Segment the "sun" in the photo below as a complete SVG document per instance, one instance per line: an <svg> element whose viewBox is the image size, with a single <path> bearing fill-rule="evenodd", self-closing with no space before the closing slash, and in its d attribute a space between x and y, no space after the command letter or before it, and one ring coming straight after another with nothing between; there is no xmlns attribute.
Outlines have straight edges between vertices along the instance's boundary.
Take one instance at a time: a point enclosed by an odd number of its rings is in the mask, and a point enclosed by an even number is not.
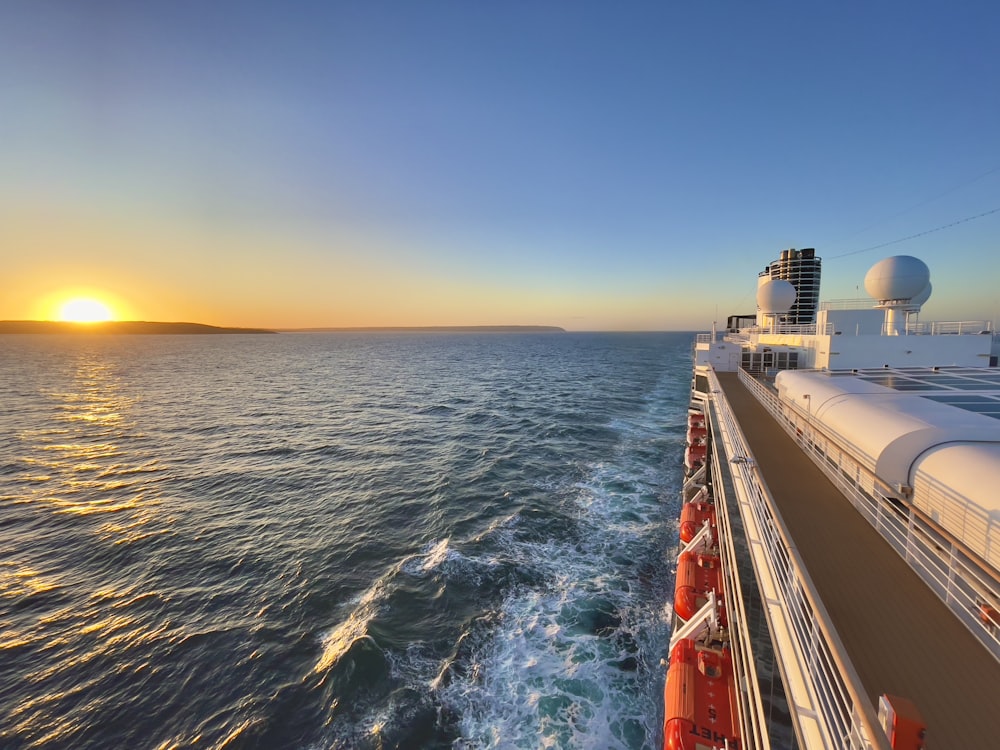
<svg viewBox="0 0 1000 750"><path fill-rule="evenodd" d="M76 297L66 301L60 305L58 312L58 320L70 322L86 323L112 321L115 317L110 307L100 300L90 297Z"/></svg>

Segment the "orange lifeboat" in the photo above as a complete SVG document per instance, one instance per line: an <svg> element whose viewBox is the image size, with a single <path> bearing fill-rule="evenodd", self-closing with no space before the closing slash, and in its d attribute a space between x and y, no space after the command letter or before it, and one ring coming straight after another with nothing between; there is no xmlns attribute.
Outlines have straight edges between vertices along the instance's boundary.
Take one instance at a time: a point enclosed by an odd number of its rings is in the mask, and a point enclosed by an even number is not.
<svg viewBox="0 0 1000 750"><path fill-rule="evenodd" d="M690 445L686 448L684 460L687 476L691 476L700 468L705 464L707 453L707 446L703 444L699 445Z"/></svg>
<svg viewBox="0 0 1000 750"><path fill-rule="evenodd" d="M688 411L688 423L689 427L698 427L705 428L707 425L705 414L699 411Z"/></svg>
<svg viewBox="0 0 1000 750"><path fill-rule="evenodd" d="M664 693L663 750L739 750L741 744L735 673L726 633L726 608L723 601L722 562L717 548L712 548L716 517L716 511L708 484L696 484L693 478L706 464L708 452L707 422L704 414L691 408L688 419L688 444L684 457L685 475L691 479L685 482L680 524L681 539L690 547L679 555L676 576L674 610L678 619L683 621L672 643ZM703 526L709 520L709 530Z"/></svg>
<svg viewBox="0 0 1000 750"><path fill-rule="evenodd" d="M683 504L680 516L679 534L681 542L688 543L702 527L704 521L708 520L712 529L716 529L716 511L714 503L696 499Z"/></svg>
<svg viewBox="0 0 1000 750"><path fill-rule="evenodd" d="M686 440L688 444L700 444L706 442L707 438L707 428L703 425L699 426L693 425L689 425L687 432Z"/></svg>
<svg viewBox="0 0 1000 750"><path fill-rule="evenodd" d="M741 748L738 728L734 722L738 714L733 666L728 646L718 642L706 644L692 639L680 639L671 651L664 693L665 718L664 723L664 750L706 750L725 747L734 750Z"/></svg>
<svg viewBox="0 0 1000 750"><path fill-rule="evenodd" d="M721 560L717 553L707 552L685 551L678 558L675 585L674 611L680 619L687 623L706 603L710 592L714 592L718 602L723 602L723 592L721 580ZM721 607L720 622L725 627L725 608Z"/></svg>

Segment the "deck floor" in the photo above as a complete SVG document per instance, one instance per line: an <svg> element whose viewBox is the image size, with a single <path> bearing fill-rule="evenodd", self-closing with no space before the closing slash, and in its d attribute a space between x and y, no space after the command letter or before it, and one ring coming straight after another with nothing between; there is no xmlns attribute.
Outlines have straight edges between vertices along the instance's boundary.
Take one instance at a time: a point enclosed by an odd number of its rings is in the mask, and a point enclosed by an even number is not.
<svg viewBox="0 0 1000 750"><path fill-rule="evenodd" d="M910 698L919 709L928 726L927 749L1000 747L1000 665L858 512L743 385L735 372L717 375L794 543L875 708L882 693Z"/></svg>

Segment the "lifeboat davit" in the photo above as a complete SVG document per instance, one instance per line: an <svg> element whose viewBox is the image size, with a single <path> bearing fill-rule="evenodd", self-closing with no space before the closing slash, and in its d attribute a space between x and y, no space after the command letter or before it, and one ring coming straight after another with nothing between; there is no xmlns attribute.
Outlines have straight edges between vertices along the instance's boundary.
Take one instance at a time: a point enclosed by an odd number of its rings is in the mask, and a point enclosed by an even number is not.
<svg viewBox="0 0 1000 750"><path fill-rule="evenodd" d="M701 501L712 502L712 494L710 489L707 485L690 482L685 482L682 491L683 502Z"/></svg>
<svg viewBox="0 0 1000 750"><path fill-rule="evenodd" d="M680 516L679 533L680 540L684 543L690 542L697 532L702 528L704 521L708 520L712 529L716 529L716 511L714 503L704 500L693 499L693 500L683 504Z"/></svg>
<svg viewBox="0 0 1000 750"><path fill-rule="evenodd" d="M678 617L686 623L706 604L710 592L714 592L718 602L723 602L723 591L721 577L721 560L717 553L711 552L700 552L691 550L679 554L675 582L674 610ZM719 614L721 625L726 626L724 605Z"/></svg>
<svg viewBox="0 0 1000 750"><path fill-rule="evenodd" d="M721 643L703 644L692 639L680 639L671 651L664 693L665 718L664 723L664 750L703 750L726 747L735 750L741 747L738 727L734 724L738 713L733 666L729 648Z"/></svg>

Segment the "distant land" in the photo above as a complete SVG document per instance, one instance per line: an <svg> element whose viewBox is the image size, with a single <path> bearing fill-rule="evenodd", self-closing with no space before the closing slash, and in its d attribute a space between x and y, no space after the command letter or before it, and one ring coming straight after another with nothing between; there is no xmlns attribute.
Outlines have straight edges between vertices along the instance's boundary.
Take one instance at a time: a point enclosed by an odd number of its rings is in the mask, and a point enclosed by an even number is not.
<svg viewBox="0 0 1000 750"><path fill-rule="evenodd" d="M462 332L485 333L536 332L550 332L554 333L565 332L564 328L553 326L523 325L499 325L497 326L404 326L348 327L285 328L277 329L281 332L293 333L316 332Z"/></svg>
<svg viewBox="0 0 1000 750"><path fill-rule="evenodd" d="M486 326L342 327L285 328L275 330L256 328L220 327L197 323L179 322L119 321L85 323L58 321L22 321L0 321L0 334L65 334L82 335L103 334L117 335L182 334L260 334L324 332L437 332L502 333L535 332L564 333L565 329L556 326L516 325Z"/></svg>
<svg viewBox="0 0 1000 750"><path fill-rule="evenodd" d="M121 335L174 334L272 334L277 332L272 330L253 328L218 327L204 324L181 322L115 321L104 322L82 323L58 321L0 321L0 334L65 334L82 335L105 334Z"/></svg>

